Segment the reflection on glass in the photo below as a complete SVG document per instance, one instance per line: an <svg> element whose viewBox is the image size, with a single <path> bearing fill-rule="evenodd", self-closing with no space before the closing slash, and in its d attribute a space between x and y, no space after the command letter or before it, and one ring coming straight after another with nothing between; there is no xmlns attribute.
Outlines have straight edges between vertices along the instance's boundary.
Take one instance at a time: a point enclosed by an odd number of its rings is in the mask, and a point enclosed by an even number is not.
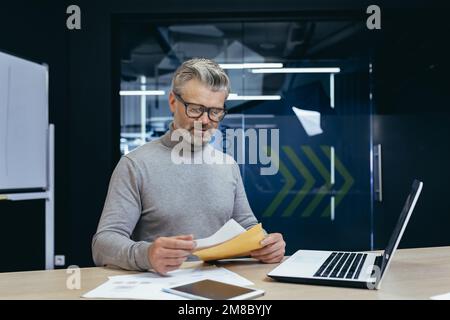
<svg viewBox="0 0 450 320"><path fill-rule="evenodd" d="M370 120L371 122L369 63L369 54L365 50L351 51L346 44L360 37L366 26L347 19L301 20L284 20L257 22L164 23L156 24L149 22L124 23L121 27L120 51L121 55L121 152L125 153L159 137L167 131L172 118L168 105L168 94L171 90L172 75L182 62L193 57L210 57L224 67L231 81L231 93L226 103L228 112L220 124L218 134L224 136L227 129L280 129L279 170L274 176L261 176L261 164L242 164L240 167L251 208L268 230L278 230L288 235L288 253L300 247L313 249L354 250L370 249L371 218ZM244 134L242 143L233 145L242 149L238 154L248 155ZM211 141L219 147L220 136Z"/></svg>

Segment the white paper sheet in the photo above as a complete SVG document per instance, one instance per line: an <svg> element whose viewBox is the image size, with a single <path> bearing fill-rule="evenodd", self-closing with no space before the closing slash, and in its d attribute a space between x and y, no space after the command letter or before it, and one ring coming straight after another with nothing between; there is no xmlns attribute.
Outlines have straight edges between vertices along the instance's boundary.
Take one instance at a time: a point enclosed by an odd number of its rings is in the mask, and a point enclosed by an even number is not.
<svg viewBox="0 0 450 320"><path fill-rule="evenodd" d="M443 294L434 296L431 297L432 300L450 300L450 293L445 293L447 294Z"/></svg>
<svg viewBox="0 0 450 320"><path fill-rule="evenodd" d="M308 135L311 136L317 135L323 133L320 120L321 115L320 113L316 111L304 110L294 107L292 107L292 109L296 115Z"/></svg>
<svg viewBox="0 0 450 320"><path fill-rule="evenodd" d="M171 272L166 276L162 276L152 272L109 277L108 281L87 293L81 297L87 298L131 299L180 300L185 300L186 298L161 291L163 288L187 282L205 279L210 279L242 286L249 286L254 284L250 281L224 268L220 268L213 266L205 267L181 269Z"/></svg>
<svg viewBox="0 0 450 320"><path fill-rule="evenodd" d="M221 243L225 242L233 238L246 231L242 226L233 219L230 219L226 224L221 227L218 231L211 236L207 238L199 239L195 240L196 244L196 250L198 250L217 245Z"/></svg>
<svg viewBox="0 0 450 320"><path fill-rule="evenodd" d="M193 281L206 278L237 285L244 286L254 285L254 283L243 277L225 268L213 266L200 266L202 267L180 269L170 272L169 272L167 276L162 276L156 273L152 272L141 273L130 275L111 276L109 279L120 280L132 279L137 280L145 279L149 280L150 279L155 282L159 281L172 284L188 281Z"/></svg>
<svg viewBox="0 0 450 320"><path fill-rule="evenodd" d="M163 292L162 289L167 286L160 283L144 279L131 279L111 279L82 296L84 298L116 299L137 299L170 300L183 300L184 298Z"/></svg>

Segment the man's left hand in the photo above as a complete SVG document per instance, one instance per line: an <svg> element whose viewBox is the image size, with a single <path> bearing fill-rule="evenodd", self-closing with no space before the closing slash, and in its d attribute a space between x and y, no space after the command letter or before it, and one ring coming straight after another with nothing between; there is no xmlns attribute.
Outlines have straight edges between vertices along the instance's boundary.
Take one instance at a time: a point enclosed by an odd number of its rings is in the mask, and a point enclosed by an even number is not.
<svg viewBox="0 0 450 320"><path fill-rule="evenodd" d="M285 253L285 248L286 244L281 233L273 233L268 235L267 235L265 239L261 241L262 248L252 251L251 254L252 257L261 261L265 263L276 263L280 262L283 258Z"/></svg>

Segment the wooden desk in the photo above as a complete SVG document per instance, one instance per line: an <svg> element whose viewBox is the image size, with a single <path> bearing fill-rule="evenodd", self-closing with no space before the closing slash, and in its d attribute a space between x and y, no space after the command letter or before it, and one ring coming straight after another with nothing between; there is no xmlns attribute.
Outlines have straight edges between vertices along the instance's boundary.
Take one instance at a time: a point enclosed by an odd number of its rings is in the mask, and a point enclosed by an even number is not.
<svg viewBox="0 0 450 320"><path fill-rule="evenodd" d="M267 294L259 299L401 299L428 299L434 295L450 292L450 247L438 247L434 248L407 249L398 250L384 279L380 290L353 289L310 285L291 284L278 282L266 277L266 274L276 266L264 264L254 261L245 261L221 262L217 264L241 275L255 283L255 287L265 290ZM0 299L79 299L81 295L89 291L106 281L108 276L134 273L126 271L104 268L81 268L81 290L67 290L66 281L69 275L65 269L40 271L5 273L0 274ZM191 262L183 264L183 267L189 267L201 263Z"/></svg>

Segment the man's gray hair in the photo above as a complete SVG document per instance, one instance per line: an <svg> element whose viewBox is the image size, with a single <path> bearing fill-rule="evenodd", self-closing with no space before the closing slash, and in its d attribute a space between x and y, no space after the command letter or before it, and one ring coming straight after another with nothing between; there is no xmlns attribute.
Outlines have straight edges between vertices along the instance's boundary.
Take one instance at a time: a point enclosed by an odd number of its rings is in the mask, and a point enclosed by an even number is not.
<svg viewBox="0 0 450 320"><path fill-rule="evenodd" d="M184 62L176 71L172 80L172 91L175 93L180 95L182 93L182 89L185 83L193 79L197 80L215 92L225 90L227 97L230 91L230 81L228 76L222 68L215 61L205 58L194 58Z"/></svg>

